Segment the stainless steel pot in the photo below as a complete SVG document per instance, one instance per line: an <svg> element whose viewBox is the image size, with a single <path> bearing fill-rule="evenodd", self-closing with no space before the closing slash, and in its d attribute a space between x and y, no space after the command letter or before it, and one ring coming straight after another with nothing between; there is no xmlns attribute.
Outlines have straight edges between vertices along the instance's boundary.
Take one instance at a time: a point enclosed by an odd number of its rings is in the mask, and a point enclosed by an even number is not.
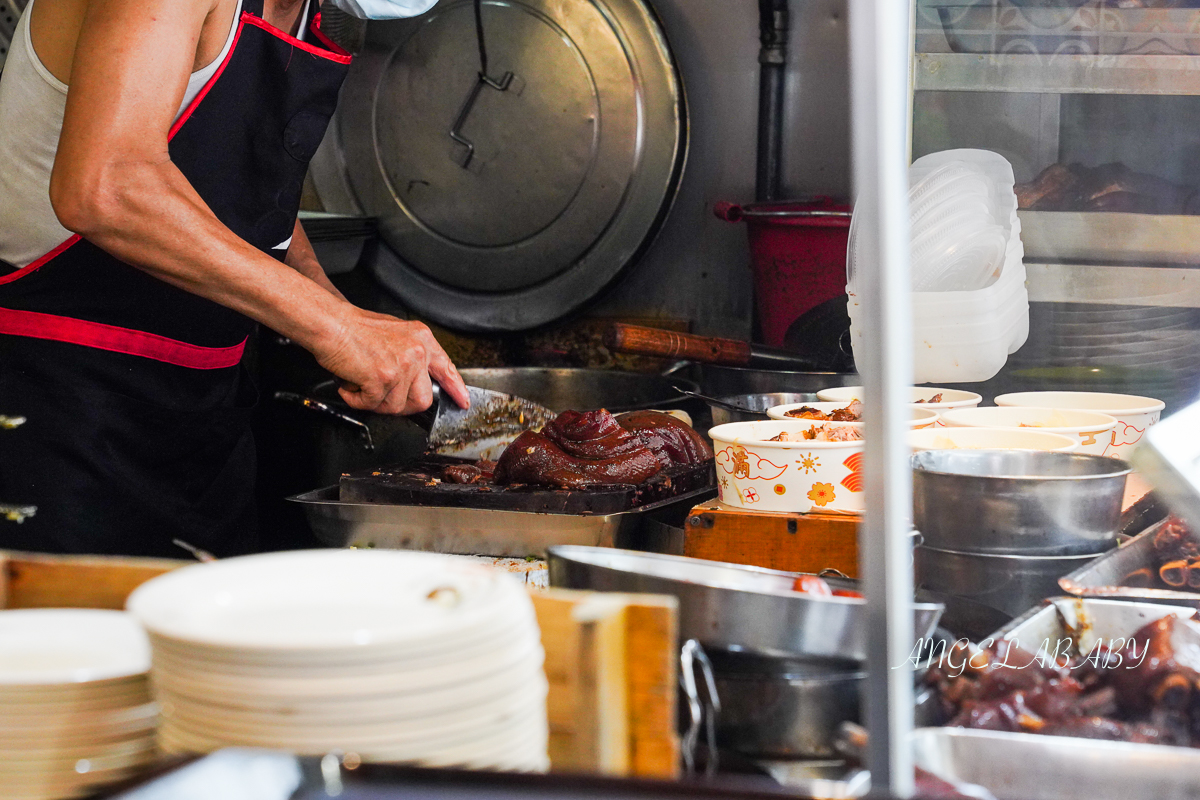
<svg viewBox="0 0 1200 800"><path fill-rule="evenodd" d="M705 364L699 366L700 377L699 381L705 394L718 397L738 394L795 393L814 393L832 387L862 385L862 377L856 373L810 372L753 369Z"/></svg>
<svg viewBox="0 0 1200 800"><path fill-rule="evenodd" d="M1064 556L1102 553L1116 544L1126 477L1131 469L1125 462L1107 457L1066 453L1009 450L944 450L919 452L913 456L914 523L928 547L961 552L1037 556Z"/></svg>
<svg viewBox="0 0 1200 800"><path fill-rule="evenodd" d="M816 659L864 660L866 656L866 610L864 600L844 597L819 597L791 590L798 573L793 573L678 556L589 547L563 546L547 550L551 586L568 588L673 595L679 599L679 640L695 639L707 648L747 651L763 655ZM939 604L917 602L914 606L914 639L931 635L944 608ZM831 585L853 589L857 582L829 579Z"/></svg>
<svg viewBox="0 0 1200 800"><path fill-rule="evenodd" d="M816 402L818 399L815 393L775 392L777 393L732 395L715 398L725 403L751 410L746 412L740 412L712 403L708 403L714 426L734 422L764 420L768 419L766 409L779 405L808 402Z"/></svg>
<svg viewBox="0 0 1200 800"><path fill-rule="evenodd" d="M1009 555L966 553L919 546L914 553L915 580L918 586L949 595L963 597L1001 611L1015 617L1020 615L1046 598L1060 594L1058 579L1080 568L1095 559L1097 555L1049 556Z"/></svg>
<svg viewBox="0 0 1200 800"><path fill-rule="evenodd" d="M807 663L709 651L720 709L716 716L716 738L719 746L751 757L766 758L828 758L836 755L833 746L841 722L860 722L860 694L866 674L853 662L836 665Z"/></svg>

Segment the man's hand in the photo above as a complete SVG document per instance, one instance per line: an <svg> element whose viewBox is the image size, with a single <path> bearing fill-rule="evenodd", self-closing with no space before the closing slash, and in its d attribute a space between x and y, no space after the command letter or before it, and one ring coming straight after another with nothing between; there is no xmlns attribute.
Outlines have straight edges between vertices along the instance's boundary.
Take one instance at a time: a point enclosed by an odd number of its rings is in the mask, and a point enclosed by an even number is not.
<svg viewBox="0 0 1200 800"><path fill-rule="evenodd" d="M429 408L432 402L432 377L461 408L468 408L469 400L465 384L445 352L425 325L351 307L342 334L327 350L323 346L313 349L319 363L343 381L344 385L339 391L343 399L353 408L387 414L412 414Z"/></svg>

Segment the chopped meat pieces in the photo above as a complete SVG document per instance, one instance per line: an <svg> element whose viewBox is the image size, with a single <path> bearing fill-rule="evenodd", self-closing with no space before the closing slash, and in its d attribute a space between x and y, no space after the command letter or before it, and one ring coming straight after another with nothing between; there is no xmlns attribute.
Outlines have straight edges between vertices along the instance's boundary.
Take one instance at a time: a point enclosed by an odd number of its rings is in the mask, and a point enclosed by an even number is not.
<svg viewBox="0 0 1200 800"><path fill-rule="evenodd" d="M784 431L766 440L773 442L792 442L815 441L839 442L857 441L863 439L860 429L846 426L815 426L796 432Z"/></svg>
<svg viewBox="0 0 1200 800"><path fill-rule="evenodd" d="M914 401L918 404L930 404L939 403L943 402L943 393L938 393L927 399Z"/></svg>
<svg viewBox="0 0 1200 800"><path fill-rule="evenodd" d="M853 422L861 421L862 405L860 401L854 400L845 407L827 412L811 407L804 406L785 412L785 416L790 418L807 419L818 421Z"/></svg>
<svg viewBox="0 0 1200 800"><path fill-rule="evenodd" d="M930 668L925 680L937 687L944 711L950 715L950 726L1017 732L1038 733L1117 741L1200 746L1200 656L1194 643L1200 635L1196 622L1171 615L1146 624L1115 649L1098 645L1091 652L1052 660L1043 653L1037 656L1004 639L972 654L960 644L952 648L951 658L945 658ZM962 669L947 669L946 664L962 664Z"/></svg>
<svg viewBox="0 0 1200 800"><path fill-rule="evenodd" d="M1200 538L1179 518L1172 516L1167 518L1153 535L1153 565L1133 571L1122 580L1122 585L1141 588L1171 589L1189 591L1200 591Z"/></svg>

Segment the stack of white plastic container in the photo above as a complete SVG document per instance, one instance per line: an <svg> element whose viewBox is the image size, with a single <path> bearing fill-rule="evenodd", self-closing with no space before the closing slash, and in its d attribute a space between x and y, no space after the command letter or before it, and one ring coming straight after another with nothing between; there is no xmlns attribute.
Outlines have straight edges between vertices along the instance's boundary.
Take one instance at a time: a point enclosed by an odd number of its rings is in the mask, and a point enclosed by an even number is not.
<svg viewBox="0 0 1200 800"><path fill-rule="evenodd" d="M910 168L911 259L914 343L914 379L916 383L985 381L999 372L1009 356L1023 345L1029 333L1028 299L1012 166L1003 156L989 151L963 149L939 152L919 159ZM851 331L854 345L861 348L864 321L856 284L856 263L861 257L858 233L867 222L856 210L851 229L847 271Z"/></svg>

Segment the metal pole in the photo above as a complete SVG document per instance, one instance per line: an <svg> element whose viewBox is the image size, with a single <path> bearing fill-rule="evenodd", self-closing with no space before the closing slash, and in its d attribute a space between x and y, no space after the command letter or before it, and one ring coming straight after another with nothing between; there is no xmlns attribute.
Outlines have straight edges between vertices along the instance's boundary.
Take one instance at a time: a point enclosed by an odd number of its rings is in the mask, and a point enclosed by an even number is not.
<svg viewBox="0 0 1200 800"><path fill-rule="evenodd" d="M852 94L853 158L856 213L863 215L858 230L863 255L856 283L866 322L863 352L854 352L865 385L865 471L866 513L859 534L860 574L864 577L868 612L868 670L866 716L870 737L868 761L873 788L904 798L913 794L913 767L909 741L913 723L913 677L907 662L912 649L911 476L907 438L912 367L907 160L907 129L910 4L901 0L849 0Z"/></svg>
<svg viewBox="0 0 1200 800"><path fill-rule="evenodd" d="M788 0L759 0L761 46L759 55L760 69L756 179L756 201L771 201L779 199L782 169L782 143L784 120L784 94L790 22Z"/></svg>

